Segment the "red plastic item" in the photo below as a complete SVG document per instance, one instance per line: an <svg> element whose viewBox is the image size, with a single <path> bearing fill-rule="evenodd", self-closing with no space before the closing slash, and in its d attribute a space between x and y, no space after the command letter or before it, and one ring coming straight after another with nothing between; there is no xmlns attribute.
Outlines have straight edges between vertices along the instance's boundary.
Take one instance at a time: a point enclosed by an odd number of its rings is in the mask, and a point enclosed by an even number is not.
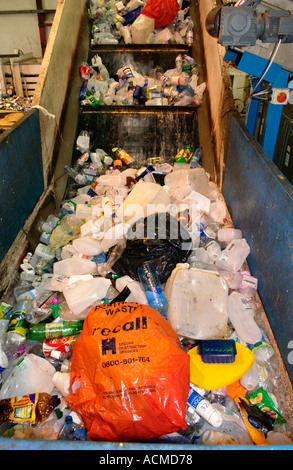
<svg viewBox="0 0 293 470"><path fill-rule="evenodd" d="M147 0L145 7L142 9L141 14L155 19L155 28L165 27L169 25L174 19L178 13L179 7L177 0Z"/></svg>
<svg viewBox="0 0 293 470"><path fill-rule="evenodd" d="M148 439L186 428L185 415L190 382L189 356L183 349L177 336L169 323L159 312L148 306L135 303L119 302L112 305L99 305L91 309L84 323L83 330L75 342L71 370L71 392L67 399L70 408L81 416L92 440L124 441Z"/></svg>

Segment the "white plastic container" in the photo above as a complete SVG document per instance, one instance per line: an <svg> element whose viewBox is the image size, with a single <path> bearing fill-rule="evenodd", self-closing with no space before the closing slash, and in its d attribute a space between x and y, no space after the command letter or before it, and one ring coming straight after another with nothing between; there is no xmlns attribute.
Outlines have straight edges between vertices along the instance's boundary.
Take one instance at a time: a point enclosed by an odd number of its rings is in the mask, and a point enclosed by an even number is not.
<svg viewBox="0 0 293 470"><path fill-rule="evenodd" d="M191 190L204 194L205 192L209 190L209 180L207 174L203 168L196 168L192 169L181 169L172 172L165 176L164 183L165 181L165 185L169 186L172 190L180 187L189 186Z"/></svg>
<svg viewBox="0 0 293 470"><path fill-rule="evenodd" d="M65 399L69 394L70 378L70 373L66 372L57 372L53 375L52 379L52 383L56 388L62 395Z"/></svg>
<svg viewBox="0 0 293 470"><path fill-rule="evenodd" d="M51 253L50 254L50 250L48 246L41 243L39 243L36 248L35 250L35 254L40 257L43 258L44 258L49 261L49 260L53 259L55 255Z"/></svg>
<svg viewBox="0 0 293 470"><path fill-rule="evenodd" d="M197 210L209 213L211 203L209 199L196 191L192 191L183 199L182 204L186 203L191 202L192 204L197 206Z"/></svg>
<svg viewBox="0 0 293 470"><path fill-rule="evenodd" d="M246 240L244 238L240 239L236 239L230 242L227 247L223 250L220 255L217 259L215 264L219 269L231 271L235 272L239 271L246 259L250 252L250 248Z"/></svg>
<svg viewBox="0 0 293 470"><path fill-rule="evenodd" d="M61 259L65 259L70 258L74 255L78 253L77 252L72 245L73 244L68 244L64 246L63 246L61 250Z"/></svg>
<svg viewBox="0 0 293 470"><path fill-rule="evenodd" d="M0 391L0 399L8 398L41 392L43 392L51 394L54 387L52 380L53 375L56 371L52 364L45 359L34 354L29 354L19 360L9 376L6 378Z"/></svg>
<svg viewBox="0 0 293 470"><path fill-rule="evenodd" d="M103 175L97 178L97 181L99 185L115 187L124 186L126 183L126 178L120 174L115 175L109 174L111 175Z"/></svg>
<svg viewBox="0 0 293 470"><path fill-rule="evenodd" d="M91 236L84 236L86 237L81 237L74 239L72 243L73 247L77 252L87 256L94 256L99 254L103 252L103 248L101 246L101 242Z"/></svg>
<svg viewBox="0 0 293 470"><path fill-rule="evenodd" d="M84 223L81 227L81 235L82 237L95 235L99 234L100 230L99 224L97 222L99 221L96 219L89 219L88 221Z"/></svg>
<svg viewBox="0 0 293 470"><path fill-rule="evenodd" d="M127 302L136 302L142 304L148 305L148 301L147 300L146 295L139 282L133 279L129 276L124 276L117 279L115 285L117 290L120 292L127 286L130 290L130 294L127 299Z"/></svg>
<svg viewBox="0 0 293 470"><path fill-rule="evenodd" d="M188 263L179 263L173 271L166 283L165 292L169 305L168 314L168 319L171 325L177 334L196 339L216 339L224 337L226 333L228 320L228 286L226 282L217 271L212 271L194 268L190 268Z"/></svg>
<svg viewBox="0 0 293 470"><path fill-rule="evenodd" d="M84 258L80 258L76 256L71 256L73 257L69 258L55 262L53 266L53 274L60 274L69 277L73 275L82 274L91 274L95 273L96 269L96 265L94 262Z"/></svg>
<svg viewBox="0 0 293 470"><path fill-rule="evenodd" d="M126 235L127 232L131 225L127 224L121 223L112 227L105 233L103 238L101 242L101 247L103 252L108 252L111 247L115 245L118 241L122 239L124 235Z"/></svg>
<svg viewBox="0 0 293 470"><path fill-rule="evenodd" d="M153 183L140 182L135 185L130 193L116 212L117 217L122 221L132 223L137 220L157 212L162 212L166 211L171 202L169 195L163 187L157 184Z"/></svg>
<svg viewBox="0 0 293 470"><path fill-rule="evenodd" d="M242 237L242 231L238 229L236 229L232 227L226 227L218 230L217 236L219 241L228 243L236 239L241 239Z"/></svg>
<svg viewBox="0 0 293 470"><path fill-rule="evenodd" d="M145 44L148 37L155 28L155 20L146 16L142 14L140 14L131 25L130 30L133 44Z"/></svg>
<svg viewBox="0 0 293 470"><path fill-rule="evenodd" d="M98 215L102 210L101 206L97 204L96 205L86 204L77 204L76 207L76 217L79 219L85 219L89 217L94 217Z"/></svg>
<svg viewBox="0 0 293 470"><path fill-rule="evenodd" d="M96 301L105 297L109 288L111 284L111 280L100 277L97 277L92 279L86 280L80 280L75 283L70 284L64 289L63 293L67 304L70 309L73 313L77 315L79 314L89 307Z"/></svg>
<svg viewBox="0 0 293 470"><path fill-rule="evenodd" d="M262 332L255 321L253 311L247 299L243 297L240 293L236 292L232 292L228 298L228 315L231 322L236 332L239 337L244 343L251 344L255 344L262 340Z"/></svg>

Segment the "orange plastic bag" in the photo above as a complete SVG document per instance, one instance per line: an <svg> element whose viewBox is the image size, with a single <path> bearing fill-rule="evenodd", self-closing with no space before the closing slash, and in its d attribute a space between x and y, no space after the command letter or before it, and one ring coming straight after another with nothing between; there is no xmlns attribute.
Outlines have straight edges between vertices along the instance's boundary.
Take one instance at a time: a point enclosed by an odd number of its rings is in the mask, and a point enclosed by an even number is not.
<svg viewBox="0 0 293 470"><path fill-rule="evenodd" d="M147 0L145 7L142 9L141 14L151 18L155 18L155 28L158 28L168 26L173 20L176 16L179 10L179 5L177 0Z"/></svg>
<svg viewBox="0 0 293 470"><path fill-rule="evenodd" d="M92 440L124 441L149 439L181 429L186 429L185 415L189 388L189 357L182 347L178 338L168 321L164 319L160 313L148 306L135 303L119 302L112 305L99 305L91 309L84 323L83 330L75 342L72 360L70 393L67 399L71 409L80 414Z"/></svg>

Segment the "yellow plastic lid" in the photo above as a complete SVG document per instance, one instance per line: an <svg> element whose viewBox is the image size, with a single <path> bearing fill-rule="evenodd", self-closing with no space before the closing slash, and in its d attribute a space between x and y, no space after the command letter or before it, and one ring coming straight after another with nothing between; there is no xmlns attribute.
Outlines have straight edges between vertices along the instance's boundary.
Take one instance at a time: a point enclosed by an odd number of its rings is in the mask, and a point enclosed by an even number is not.
<svg viewBox="0 0 293 470"><path fill-rule="evenodd" d="M199 345L188 351L190 358L190 381L198 387L208 390L216 390L231 384L241 378L252 366L255 360L254 353L244 345L236 342L236 350L235 361L232 363L204 363L199 352Z"/></svg>

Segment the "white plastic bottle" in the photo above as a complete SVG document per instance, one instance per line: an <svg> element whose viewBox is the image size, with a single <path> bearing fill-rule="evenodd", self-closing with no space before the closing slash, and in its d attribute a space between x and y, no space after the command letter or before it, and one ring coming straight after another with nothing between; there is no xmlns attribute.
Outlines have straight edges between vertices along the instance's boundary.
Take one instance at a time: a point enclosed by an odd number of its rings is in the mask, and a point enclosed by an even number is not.
<svg viewBox="0 0 293 470"><path fill-rule="evenodd" d="M131 34L130 27L129 25L124 26L120 23L116 23L116 27L120 32L122 37L123 37L125 45L126 44L132 44L132 38Z"/></svg>
<svg viewBox="0 0 293 470"><path fill-rule="evenodd" d="M236 239L230 242L226 248L221 252L221 254L216 261L216 266L220 269L226 269L234 272L239 271L250 252L250 248L246 240L243 238L241 239Z"/></svg>
<svg viewBox="0 0 293 470"><path fill-rule="evenodd" d="M190 384L190 389L187 401L188 404L194 408L198 415L205 419L209 424L217 428L221 426L223 420L221 415L219 411L205 398L196 391L192 384Z"/></svg>
<svg viewBox="0 0 293 470"><path fill-rule="evenodd" d="M65 275L65 276L69 277L73 275L91 274L95 273L96 269L96 264L92 261L88 259L79 257L74 255L70 258L68 258L55 262L53 266L53 274Z"/></svg>
<svg viewBox="0 0 293 470"><path fill-rule="evenodd" d="M94 256L99 254L104 251L101 245L100 241L91 236L83 236L85 237L81 237L74 239L72 243L73 247L77 252L87 256Z"/></svg>
<svg viewBox="0 0 293 470"><path fill-rule="evenodd" d="M135 44L145 44L148 37L155 28L155 20L146 16L142 14L140 14L135 20L132 24L130 30L131 30L132 42Z"/></svg>
<svg viewBox="0 0 293 470"><path fill-rule="evenodd" d="M228 316L236 332L240 338L244 343L251 344L255 344L261 340L262 336L262 332L259 327L255 322L252 308L246 298L243 297L240 293L236 292L232 292L228 297Z"/></svg>
<svg viewBox="0 0 293 470"><path fill-rule="evenodd" d="M127 299L128 302L139 302L137 303L148 305L147 297L146 296L140 284L140 283L133 279L129 276L123 276L119 278L118 277L115 284L116 288L120 293L126 286L129 288L131 293Z"/></svg>
<svg viewBox="0 0 293 470"><path fill-rule="evenodd" d="M253 390L259 386L259 375L258 366L256 362L254 362L251 368L240 378L240 382L242 386L246 388L249 392Z"/></svg>
<svg viewBox="0 0 293 470"><path fill-rule="evenodd" d="M68 306L73 313L77 315L82 313L86 309L91 306L94 302L105 297L109 288L111 284L111 281L102 277L97 277L87 280L80 280L75 283L69 285L64 289L63 293L66 300Z"/></svg>
<svg viewBox="0 0 293 470"><path fill-rule="evenodd" d="M222 228L218 230L218 240L221 242L226 242L228 243L235 239L241 239L242 237L242 231L233 227L222 227Z"/></svg>
<svg viewBox="0 0 293 470"><path fill-rule="evenodd" d="M69 388L70 386L70 372L55 372L55 373L52 378L52 382L53 384L62 395L65 399L69 394L70 392Z"/></svg>

